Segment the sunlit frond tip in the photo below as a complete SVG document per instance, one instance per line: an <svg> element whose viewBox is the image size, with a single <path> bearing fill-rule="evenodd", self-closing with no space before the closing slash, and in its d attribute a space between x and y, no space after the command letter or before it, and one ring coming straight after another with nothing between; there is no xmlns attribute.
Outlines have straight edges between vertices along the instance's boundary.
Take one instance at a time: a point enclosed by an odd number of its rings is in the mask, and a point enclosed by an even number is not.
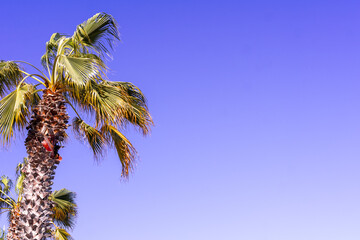
<svg viewBox="0 0 360 240"><path fill-rule="evenodd" d="M100 130L98 130L84 122L83 120L76 117L73 121L73 128L75 133L79 136L85 138L88 143L92 149L95 157L96 158L102 157L104 151L105 145L109 145L115 148L117 152L120 161L122 165L122 177L127 178L132 170L137 156L136 150L129 140L117 129L113 126L109 125L103 125Z"/></svg>
<svg viewBox="0 0 360 240"><path fill-rule="evenodd" d="M95 158L101 157L103 153L104 148L105 140L101 133L95 128L89 125L82 120L77 117L76 116L73 120L73 129L76 134L81 137L84 137L87 141L93 151Z"/></svg>
<svg viewBox="0 0 360 240"><path fill-rule="evenodd" d="M116 89L115 92L117 94L112 94L115 101L115 97L120 98L116 102L120 103L116 106L118 112L122 119L120 121L124 119L123 123L130 123L137 127L141 132L145 135L149 134L151 126L153 126L153 121L149 112L145 97L139 88L133 84L129 82L124 82L104 81L102 85L109 86ZM109 93L115 91L108 91Z"/></svg>
<svg viewBox="0 0 360 240"><path fill-rule="evenodd" d="M106 139L116 150L119 158L122 165L122 177L127 178L132 170L137 156L137 154L136 150L128 139L118 130L113 126L109 125L104 125L101 130L101 131Z"/></svg>
<svg viewBox="0 0 360 240"><path fill-rule="evenodd" d="M76 30L72 38L76 44L79 44L86 48L89 47L95 49L99 53L103 52L108 54L109 52L106 46L107 44L112 49L113 45L115 41L120 39L117 24L115 20L111 15L104 13L97 13L86 21L79 25L78 25Z"/></svg>
<svg viewBox="0 0 360 240"><path fill-rule="evenodd" d="M19 66L19 65L12 61L4 61L0 60L0 97L2 97L5 93L7 91L16 86L18 82L22 79L23 75Z"/></svg>
<svg viewBox="0 0 360 240"><path fill-rule="evenodd" d="M48 67L49 67L52 65L57 53L59 41L61 38L65 38L66 36L62 34L56 33L54 33L50 38L50 39L46 44L46 49L45 53L41 58L41 63L45 69Z"/></svg>
<svg viewBox="0 0 360 240"><path fill-rule="evenodd" d="M58 228L56 228L53 233L53 238L56 240L71 240L72 238L68 232L64 229Z"/></svg>

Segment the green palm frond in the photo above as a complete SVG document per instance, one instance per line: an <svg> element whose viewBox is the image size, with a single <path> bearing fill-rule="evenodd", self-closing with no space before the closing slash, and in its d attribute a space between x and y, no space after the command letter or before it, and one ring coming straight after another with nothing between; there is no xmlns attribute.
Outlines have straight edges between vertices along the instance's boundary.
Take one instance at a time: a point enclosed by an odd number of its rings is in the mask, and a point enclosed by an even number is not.
<svg viewBox="0 0 360 240"><path fill-rule="evenodd" d="M12 198L10 198L5 196L1 196L0 194L0 212L4 209L8 210L10 208L12 209L15 205Z"/></svg>
<svg viewBox="0 0 360 240"><path fill-rule="evenodd" d="M121 97L124 102L120 107L124 109L121 111L122 116L126 119L126 121L136 126L141 130L144 135L148 134L153 123L151 116L148 110L148 105L147 107L146 99L140 89L131 83L127 82L120 82L104 81L102 84L111 86L116 87L121 94Z"/></svg>
<svg viewBox="0 0 360 240"><path fill-rule="evenodd" d="M17 164L15 172L17 176L21 175L22 172L21 171L27 162L28 159L25 157L24 156L23 160L24 161Z"/></svg>
<svg viewBox="0 0 360 240"><path fill-rule="evenodd" d="M149 133L150 127L153 123L146 104L146 100L140 90L130 83L119 82L101 81L97 83L94 81L89 81L86 86L80 92L73 88L69 89L68 93L74 102L81 108L87 112L94 113L96 118L97 125L101 125L110 123L123 128L128 122L138 127L145 134Z"/></svg>
<svg viewBox="0 0 360 240"><path fill-rule="evenodd" d="M92 149L95 156L95 157L102 156L103 148L104 150L105 140L101 133L96 128L92 127L84 122L83 120L78 118L79 117L75 117L72 125L74 130L76 134L80 136L84 136Z"/></svg>
<svg viewBox="0 0 360 240"><path fill-rule="evenodd" d="M0 101L0 130L2 137L4 143L8 143L13 135L15 128L22 129L27 123L27 119L30 113L29 109L31 105L35 103L39 98L37 91L35 86L30 84L23 84L17 87L14 91L10 93L6 96Z"/></svg>
<svg viewBox="0 0 360 240"><path fill-rule="evenodd" d="M54 33L50 38L50 39L46 44L46 49L45 53L41 58L41 62L42 66L46 69L48 66L52 66L58 50L59 41L61 38L65 38L65 35L60 34L58 33Z"/></svg>
<svg viewBox="0 0 360 240"><path fill-rule="evenodd" d="M108 45L111 49L115 40L119 40L119 34L117 24L113 17L105 13L98 13L81 24L77 26L76 30L73 35L72 38L75 46L79 45L79 47L75 48L75 52L80 51L84 53L88 53L92 49L96 51L99 54L105 53L108 54L109 52Z"/></svg>
<svg viewBox="0 0 360 240"><path fill-rule="evenodd" d="M88 87L89 91L86 91L83 98L83 102L85 105L88 104L91 110L95 112L96 116L96 121L98 125L105 122L111 122L115 124L121 121L124 114L124 108L122 107L126 104L122 97L120 92L116 88L106 85L100 84L94 83L96 82L91 82L91 87Z"/></svg>
<svg viewBox="0 0 360 240"><path fill-rule="evenodd" d="M25 179L25 175L23 172L22 174L18 176L16 183L15 188L16 193L20 195L21 193L22 195L23 189L23 182Z"/></svg>
<svg viewBox="0 0 360 240"><path fill-rule="evenodd" d="M8 194L9 193L11 188L12 188L13 184L10 178L4 175L2 177L1 175L0 182L0 189L6 194Z"/></svg>
<svg viewBox="0 0 360 240"><path fill-rule="evenodd" d="M10 191L13 185L13 184L10 178L4 175L0 178L0 210L5 207L6 208L10 208L14 207L14 199L13 199L8 195L10 195Z"/></svg>
<svg viewBox="0 0 360 240"><path fill-rule="evenodd" d="M115 81L106 81L105 84L117 87L123 91L125 91L127 94L128 95L136 98L140 100L145 106L146 104L146 99L144 95L138 87L137 87L133 84L129 82Z"/></svg>
<svg viewBox="0 0 360 240"><path fill-rule="evenodd" d="M21 80L23 76L20 69L19 65L14 62L10 61L0 61L0 97L4 95L7 91L16 86Z"/></svg>
<svg viewBox="0 0 360 240"><path fill-rule="evenodd" d="M117 82L101 81L98 83L92 80L88 82L84 90L77 93L72 93L73 90L69 90L68 92L73 101L86 112L95 113L96 127L93 128L76 118L73 125L79 130L82 123L82 130L94 152L95 156L99 155L105 144L109 144L115 147L122 165L122 176L127 177L132 169L133 163L136 157L136 150L130 142L116 127L122 128L129 123L138 127L146 135L149 131L150 127L153 123L146 104L146 99L140 90L131 83L123 82ZM106 140L104 145L103 137ZM95 128L101 129L100 132Z"/></svg>
<svg viewBox="0 0 360 240"><path fill-rule="evenodd" d="M68 232L64 229L60 228L55 228L57 229L53 230L52 234L54 238L54 240L71 240L72 238Z"/></svg>
<svg viewBox="0 0 360 240"><path fill-rule="evenodd" d="M129 174L133 168L135 159L137 154L136 150L128 139L119 131L113 126L109 125L104 125L101 130L101 131L109 143L113 146L114 146L117 151L119 159L120 159L122 166L122 176L126 178Z"/></svg>
<svg viewBox="0 0 360 240"><path fill-rule="evenodd" d="M101 78L103 73L102 68L103 64L101 60L92 56L94 55L72 56L60 55L58 62L59 68L58 73L63 76L65 82L64 83L65 86L68 85L73 87L78 90L84 88L87 82L92 79Z"/></svg>
<svg viewBox="0 0 360 240"><path fill-rule="evenodd" d="M16 193L19 195L21 195L23 191L23 182L25 178L25 174L22 171L22 170L25 165L27 161L27 158L23 158L23 162L19 163L18 164L16 167L16 174L17 178L15 188Z"/></svg>
<svg viewBox="0 0 360 240"><path fill-rule="evenodd" d="M71 54L70 56L78 57L87 58L95 60L97 64L101 67L105 69L106 67L106 66L101 58L98 55L91 53L82 54L84 53L79 53L77 54Z"/></svg>
<svg viewBox="0 0 360 240"><path fill-rule="evenodd" d="M102 122L116 122L117 113L118 109L117 106L118 106L117 102L119 98L119 93L118 95L114 88L112 92L105 86L99 84L94 80L92 80L87 82L86 86L80 90L73 88L69 88L67 93L74 103L86 112L95 114L98 126Z"/></svg>
<svg viewBox="0 0 360 240"><path fill-rule="evenodd" d="M65 228L73 228L73 227L75 223L75 219L77 212L77 205L75 204L75 200L76 194L66 189L62 189L58 191L54 191L51 195L50 199L54 202L53 214L53 218L56 223Z"/></svg>

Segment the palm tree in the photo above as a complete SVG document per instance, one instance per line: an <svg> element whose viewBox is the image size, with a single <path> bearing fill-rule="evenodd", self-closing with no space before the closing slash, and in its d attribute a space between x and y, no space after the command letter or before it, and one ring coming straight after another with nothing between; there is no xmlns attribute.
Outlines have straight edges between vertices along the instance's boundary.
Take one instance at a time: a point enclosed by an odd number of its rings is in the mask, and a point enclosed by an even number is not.
<svg viewBox="0 0 360 240"><path fill-rule="evenodd" d="M120 40L117 25L112 16L104 13L98 13L77 27L72 36L66 36L55 32L46 44L46 51L41 60L46 73L29 63L18 61L0 61L0 97L4 97L0 102L0 131L4 144L8 144L14 136L14 131L26 128L28 132L25 144L28 156L28 161L23 170L25 177L23 184L23 196L20 203L19 212L14 220L17 224L17 231L12 239L33 240L38 240L50 237L49 231L51 227L53 203L49 200L54 172L61 159L59 152L67 135L66 131L69 117L66 110L69 105L76 115L71 123L75 133L87 140L96 158L101 158L107 145L115 148L122 165L122 176L126 178L132 169L133 163L136 156L136 150L127 138L120 131L129 124L133 125L145 135L148 133L153 122L149 113L145 98L141 91L133 83L109 81L106 75L107 69L105 61L116 40ZM83 112L93 119L86 123L79 112ZM25 71L25 65L37 71L33 74Z"/></svg>
<svg viewBox="0 0 360 240"><path fill-rule="evenodd" d="M71 238L68 230L73 228L75 224L74 220L77 214L77 206L75 203L75 193L65 189L60 189L62 190L52 192L50 199L53 203L52 214L53 221L52 222L53 226L50 232L53 239L58 240L70 240ZM9 239L13 238L17 226L14 220L14 216L18 213L19 205L21 200L23 188L24 173L21 173L21 168L25 166L26 158L24 162L18 165L16 173L17 173L17 178L15 188L16 194L12 194L11 190L13 187L12 181L6 176L0 177L0 215L4 213L8 213L9 225L8 235L6 237L5 228L2 232L0 229L0 240L4 240L5 238ZM18 197L10 197L16 195Z"/></svg>

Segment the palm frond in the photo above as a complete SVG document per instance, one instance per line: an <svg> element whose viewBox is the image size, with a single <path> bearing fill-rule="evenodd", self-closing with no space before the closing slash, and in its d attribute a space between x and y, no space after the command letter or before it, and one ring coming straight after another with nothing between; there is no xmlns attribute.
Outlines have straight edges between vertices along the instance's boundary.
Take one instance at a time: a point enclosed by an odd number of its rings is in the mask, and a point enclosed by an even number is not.
<svg viewBox="0 0 360 240"><path fill-rule="evenodd" d="M0 61L0 97L1 97L9 90L13 87L14 87L19 83L23 76L20 69L19 65L14 62L10 61Z"/></svg>
<svg viewBox="0 0 360 240"><path fill-rule="evenodd" d="M4 175L2 177L1 175L0 182L0 187L1 191L2 191L6 194L8 194L13 185L12 180L8 177Z"/></svg>
<svg viewBox="0 0 360 240"><path fill-rule="evenodd" d="M128 177L133 168L135 159L137 154L136 150L128 139L119 131L113 126L109 125L104 125L101 130L101 131L109 143L113 146L114 146L117 152L119 158L122 165L122 176L126 178Z"/></svg>
<svg viewBox="0 0 360 240"><path fill-rule="evenodd" d="M94 55L71 56L61 55L58 60L59 70L59 74L63 76L64 84L65 86L68 85L78 90L84 88L86 84L89 80L97 78L101 78L103 73L102 68L103 64L101 60L92 56Z"/></svg>
<svg viewBox="0 0 360 240"><path fill-rule="evenodd" d="M22 174L18 176L16 183L15 188L16 193L20 195L21 193L22 195L23 189L23 183L25 179L25 175L23 172Z"/></svg>
<svg viewBox="0 0 360 240"><path fill-rule="evenodd" d="M75 117L72 125L74 130L77 135L85 137L88 143L92 149L95 157L103 156L102 155L104 149L105 141L105 140L101 133L95 128L89 125L82 120L77 117Z"/></svg>
<svg viewBox="0 0 360 240"><path fill-rule="evenodd" d="M0 101L0 130L2 137L4 143L8 143L13 135L16 128L21 129L27 124L27 119L30 113L29 109L31 105L35 104L39 97L36 90L36 87L30 84L23 83L22 85L17 87L14 91L10 93L6 96Z"/></svg>
<svg viewBox="0 0 360 240"><path fill-rule="evenodd" d="M18 164L16 167L16 175L17 177L15 187L15 192L20 196L22 194L23 190L23 182L25 178L25 174L22 171L22 170L25 165L27 161L27 158L23 158L23 162L19 163Z"/></svg>
<svg viewBox="0 0 360 240"><path fill-rule="evenodd" d="M62 189L58 191L54 191L51 195L50 199L54 202L53 214L53 218L56 223L65 228L73 228L73 227L75 223L75 219L77 212L77 205L75 204L75 200L76 194L66 189Z"/></svg>
<svg viewBox="0 0 360 240"><path fill-rule="evenodd" d="M104 124L110 124L115 126L124 127L128 122L139 128L145 135L149 133L150 127L153 123L147 107L145 97L137 87L130 83L105 81L101 80L100 83L93 81L88 81L86 87L79 91L73 88L68 91L71 99L83 110L95 114L96 124L100 126Z"/></svg>
<svg viewBox="0 0 360 240"><path fill-rule="evenodd" d="M89 53L89 48L95 50L99 54L106 53L104 54L109 54L109 49L106 47L108 46L112 49L115 40L119 40L119 33L116 21L111 15L104 13L97 13L86 21L79 25L77 27L72 37L75 46L79 45L83 47L78 49L84 53Z"/></svg>
<svg viewBox="0 0 360 240"><path fill-rule="evenodd" d="M1 196L0 194L0 212L4 209L8 210L8 208L13 209L15 205L13 201L15 200L13 199L5 196Z"/></svg>
<svg viewBox="0 0 360 240"><path fill-rule="evenodd" d="M10 208L8 207L12 208L13 206L14 199L12 199L9 195L11 189L13 185L13 184L10 178L4 175L0 177L0 211L2 207Z"/></svg>
<svg viewBox="0 0 360 240"><path fill-rule="evenodd" d="M135 97L145 105L146 105L146 99L144 95L140 89L136 86L130 82L114 81L104 81L105 84L117 87L123 91L124 91L130 96Z"/></svg>
<svg viewBox="0 0 360 240"><path fill-rule="evenodd" d="M102 121L107 122L112 122L116 120L117 111L117 107L116 100L113 95L109 93L106 88L97 83L94 79L90 81L88 81L85 87L81 89L71 88L69 86L67 93L69 98L79 107L84 111L88 113L94 113L96 117L98 126Z"/></svg>
<svg viewBox="0 0 360 240"><path fill-rule="evenodd" d="M50 38L50 39L46 44L46 49L45 53L41 58L41 62L42 66L46 69L48 66L52 66L57 53L59 42L59 40L66 37L65 35L57 33L54 33Z"/></svg>
<svg viewBox="0 0 360 240"><path fill-rule="evenodd" d="M27 162L28 159L25 157L23 158L23 162L18 163L16 167L16 171L15 172L17 176L21 175L22 172L21 171Z"/></svg>
<svg viewBox="0 0 360 240"><path fill-rule="evenodd" d="M53 230L52 234L55 240L71 240L72 238L68 232L64 229L60 228L55 228L57 229Z"/></svg>
<svg viewBox="0 0 360 240"><path fill-rule="evenodd" d="M121 98L122 98L124 102L121 106L123 109L121 113L128 123L130 123L136 126L141 130L144 135L148 134L153 123L151 116L149 112L145 97L141 90L133 84L129 82L123 82L103 81L102 84L112 86L117 88L121 94Z"/></svg>

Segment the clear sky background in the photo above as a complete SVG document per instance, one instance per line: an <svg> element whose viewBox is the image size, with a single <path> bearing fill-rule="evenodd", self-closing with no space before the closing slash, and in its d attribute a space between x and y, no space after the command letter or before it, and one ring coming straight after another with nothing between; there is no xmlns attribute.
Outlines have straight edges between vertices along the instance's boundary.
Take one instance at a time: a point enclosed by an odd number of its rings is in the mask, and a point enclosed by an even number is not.
<svg viewBox="0 0 360 240"><path fill-rule="evenodd" d="M73 34L76 26L96 13L102 11L112 14L119 23L123 42L116 48L109 75L112 80L131 81L140 87L146 95L155 124L151 136L144 138L133 129L126 132L138 150L140 158L134 173L128 182L120 182L121 166L113 151L99 164L94 163L90 149L73 138L61 152L63 160L57 172L53 189L67 188L76 192L79 209L77 224L72 234L76 240L120 239L135 240L332 240L358 240L360 235L360 18L358 1L226 1L140 1L136 0L100 1L1 1L0 59L29 61L39 66L46 42L54 32ZM0 174L13 175L15 166L25 156L24 139L20 135L8 151L0 150ZM5 218L1 217L0 224L5 224Z"/></svg>

